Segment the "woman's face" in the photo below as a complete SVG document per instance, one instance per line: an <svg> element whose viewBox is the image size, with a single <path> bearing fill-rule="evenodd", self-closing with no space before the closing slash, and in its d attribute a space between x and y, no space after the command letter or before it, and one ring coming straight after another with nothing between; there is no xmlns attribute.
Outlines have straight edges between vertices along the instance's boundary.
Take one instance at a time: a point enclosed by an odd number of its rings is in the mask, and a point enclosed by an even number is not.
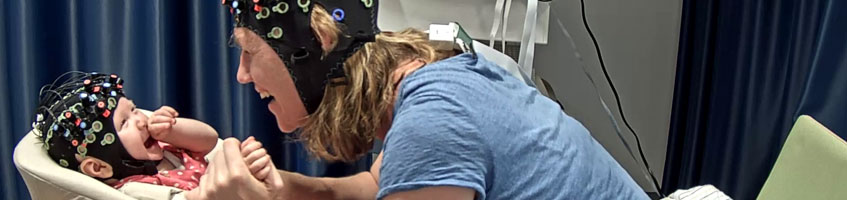
<svg viewBox="0 0 847 200"><path fill-rule="evenodd" d="M239 83L244 84L253 83L256 91L262 99L271 99L268 101L268 110L276 117L278 126L281 131L288 133L303 125L308 115L287 68L273 49L260 37L248 29L240 27L234 30L234 40L241 48L241 52L240 61L237 73L237 79Z"/></svg>

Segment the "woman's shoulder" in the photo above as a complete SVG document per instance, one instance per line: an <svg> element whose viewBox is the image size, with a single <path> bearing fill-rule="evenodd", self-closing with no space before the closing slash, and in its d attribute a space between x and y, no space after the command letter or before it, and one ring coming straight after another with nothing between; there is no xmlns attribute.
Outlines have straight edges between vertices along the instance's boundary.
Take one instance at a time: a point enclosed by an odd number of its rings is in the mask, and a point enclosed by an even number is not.
<svg viewBox="0 0 847 200"><path fill-rule="evenodd" d="M421 95L438 95L450 98L477 97L483 97L496 93L495 86L504 84L517 85L523 85L523 83L514 78L506 71L497 66L497 65L486 60L481 56L476 56L466 53L428 64L409 75L403 80L398 89L400 93L398 98Z"/></svg>
<svg viewBox="0 0 847 200"><path fill-rule="evenodd" d="M401 84L401 90L405 88L409 88L430 87L434 89L459 89L453 87L468 86L474 84L478 84L482 81L478 75L473 69L478 60L469 54L460 54L455 56L434 62L428 64L405 77Z"/></svg>
<svg viewBox="0 0 847 200"><path fill-rule="evenodd" d="M454 69L460 69L475 65L477 64L478 58L469 53L463 53L427 64L426 66L418 70L422 72L434 72Z"/></svg>
<svg viewBox="0 0 847 200"><path fill-rule="evenodd" d="M474 82L481 84L487 84L492 81L502 81L505 79L514 79L513 75L507 70L495 63L488 60L481 55L476 55L469 53L464 53L428 64L414 72L407 78L412 79L423 79L444 80L449 82L451 80L457 81ZM518 83L522 83L520 80Z"/></svg>

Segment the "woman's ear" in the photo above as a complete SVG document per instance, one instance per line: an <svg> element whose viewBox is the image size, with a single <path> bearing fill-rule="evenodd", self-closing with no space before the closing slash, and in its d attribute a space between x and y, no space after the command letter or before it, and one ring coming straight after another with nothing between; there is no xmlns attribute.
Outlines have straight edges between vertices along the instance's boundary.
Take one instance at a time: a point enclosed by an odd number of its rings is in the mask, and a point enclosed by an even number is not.
<svg viewBox="0 0 847 200"><path fill-rule="evenodd" d="M336 45L340 31L336 24L334 19L330 15L322 6L316 5L313 10L311 14L311 27L313 31L320 43L325 55L326 55L334 49Z"/></svg>
<svg viewBox="0 0 847 200"><path fill-rule="evenodd" d="M336 44L337 37L332 36L338 33L332 33L331 34L329 30L317 30L316 33L319 41L324 52L324 54L327 54L332 51Z"/></svg>
<svg viewBox="0 0 847 200"><path fill-rule="evenodd" d="M113 176L113 170L112 166L105 162L99 159L89 156L87 156L81 160L79 168L82 173L92 177L101 178L109 178Z"/></svg>

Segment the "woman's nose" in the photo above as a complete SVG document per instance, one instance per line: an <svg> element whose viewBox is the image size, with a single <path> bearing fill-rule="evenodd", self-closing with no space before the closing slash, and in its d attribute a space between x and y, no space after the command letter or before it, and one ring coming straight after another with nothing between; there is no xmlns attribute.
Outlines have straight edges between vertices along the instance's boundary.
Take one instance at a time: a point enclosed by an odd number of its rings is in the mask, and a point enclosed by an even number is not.
<svg viewBox="0 0 847 200"><path fill-rule="evenodd" d="M240 61L236 76L239 83L244 84L245 84L249 83L253 81L249 70L249 55L246 55L246 53L242 52L240 57Z"/></svg>

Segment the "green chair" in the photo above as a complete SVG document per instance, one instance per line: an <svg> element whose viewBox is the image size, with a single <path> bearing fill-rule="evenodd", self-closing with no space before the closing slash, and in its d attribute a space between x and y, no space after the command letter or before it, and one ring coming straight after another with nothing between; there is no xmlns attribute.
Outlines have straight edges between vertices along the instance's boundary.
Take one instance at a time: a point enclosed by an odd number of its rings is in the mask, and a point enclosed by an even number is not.
<svg viewBox="0 0 847 200"><path fill-rule="evenodd" d="M759 194L758 199L847 199L847 143L821 124L809 116L804 115L799 117L788 136L769 176Z"/></svg>

